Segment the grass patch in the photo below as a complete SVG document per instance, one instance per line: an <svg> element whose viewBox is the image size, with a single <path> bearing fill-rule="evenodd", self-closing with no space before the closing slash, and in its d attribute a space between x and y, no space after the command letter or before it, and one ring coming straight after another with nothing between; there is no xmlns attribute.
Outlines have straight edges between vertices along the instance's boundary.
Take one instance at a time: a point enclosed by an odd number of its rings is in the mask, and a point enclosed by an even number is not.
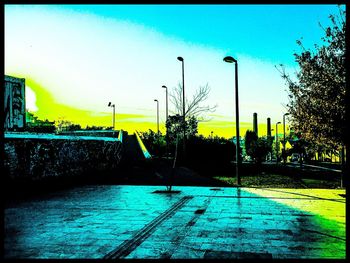
<svg viewBox="0 0 350 263"><path fill-rule="evenodd" d="M333 181L324 180L310 179L302 179L302 182L309 188L329 188L333 189L334 188L338 188L340 184L339 182Z"/></svg>
<svg viewBox="0 0 350 263"><path fill-rule="evenodd" d="M241 179L241 186L246 187L257 187L278 188L306 188L306 187L302 182L293 179L288 176L284 176L275 174L259 174L261 175L249 176L242 176ZM217 176L213 178L223 182L230 185L236 185L237 181L236 177L229 177Z"/></svg>

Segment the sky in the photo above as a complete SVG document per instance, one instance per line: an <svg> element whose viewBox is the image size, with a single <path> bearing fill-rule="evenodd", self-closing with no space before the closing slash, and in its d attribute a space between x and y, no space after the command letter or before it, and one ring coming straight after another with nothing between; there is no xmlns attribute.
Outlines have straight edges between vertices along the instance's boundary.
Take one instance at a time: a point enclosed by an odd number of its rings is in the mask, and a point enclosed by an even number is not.
<svg viewBox="0 0 350 263"><path fill-rule="evenodd" d="M314 44L320 44L323 33L319 23L326 27L330 22L327 16L338 13L338 5L5 5L5 74L26 79L26 107L42 119L71 121L83 125L95 125L112 126L112 108L107 106L109 102L116 105L116 129L131 131L157 130L157 106L153 99L159 100L161 132L165 133L165 90L162 85L167 86L170 93L182 80L182 66L177 57L184 57L185 96L191 98L199 87L208 84L211 89L209 98L203 105L218 105L215 112L206 114L207 121L199 123L199 133L208 136L212 130L214 135L229 137L235 136L235 129L234 64L224 63L223 58L229 55L238 60L238 76L240 127L241 137L247 129L252 129L253 112L258 112L259 136L266 134L266 119L270 116L273 128L276 122L281 121L288 99L287 88L275 66L283 64L292 77L298 68L293 53L301 51L295 41L301 39L305 47L313 48ZM170 115L175 110L169 102Z"/></svg>

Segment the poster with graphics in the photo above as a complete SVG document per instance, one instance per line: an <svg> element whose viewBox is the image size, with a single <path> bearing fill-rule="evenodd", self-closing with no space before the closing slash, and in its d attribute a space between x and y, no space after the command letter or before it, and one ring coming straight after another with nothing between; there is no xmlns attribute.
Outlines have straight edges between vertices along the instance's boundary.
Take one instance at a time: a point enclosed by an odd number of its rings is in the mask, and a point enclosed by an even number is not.
<svg viewBox="0 0 350 263"><path fill-rule="evenodd" d="M25 120L26 116L25 111L25 78L18 78L10 76L5 75L4 100L4 129L13 131L25 129Z"/></svg>

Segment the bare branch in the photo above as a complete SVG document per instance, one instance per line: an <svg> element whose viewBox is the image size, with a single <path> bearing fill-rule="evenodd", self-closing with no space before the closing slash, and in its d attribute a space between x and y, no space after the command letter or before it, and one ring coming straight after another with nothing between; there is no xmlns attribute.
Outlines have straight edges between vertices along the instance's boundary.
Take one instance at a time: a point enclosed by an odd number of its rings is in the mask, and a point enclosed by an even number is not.
<svg viewBox="0 0 350 263"><path fill-rule="evenodd" d="M200 86L193 96L190 101L186 96L185 101L185 115L188 117L195 116L197 119L201 117L203 119L200 115L209 112L213 112L217 109L217 105L213 106L207 105L200 105L209 98L210 88L208 84L204 86ZM172 93L170 93L170 100L174 106L176 113L182 115L183 108L182 99L183 90L182 89L182 85L179 83L177 87L174 87Z"/></svg>

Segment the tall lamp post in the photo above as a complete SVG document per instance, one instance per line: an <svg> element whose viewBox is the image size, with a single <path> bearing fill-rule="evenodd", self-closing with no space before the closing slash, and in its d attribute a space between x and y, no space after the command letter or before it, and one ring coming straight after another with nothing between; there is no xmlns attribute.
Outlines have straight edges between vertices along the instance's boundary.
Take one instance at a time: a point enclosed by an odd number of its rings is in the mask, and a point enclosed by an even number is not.
<svg viewBox="0 0 350 263"><path fill-rule="evenodd" d="M164 85L161 87L166 89L166 122L168 119L168 94L167 87Z"/></svg>
<svg viewBox="0 0 350 263"><path fill-rule="evenodd" d="M157 133L159 137L159 103L157 99L154 99L155 102L157 102Z"/></svg>
<svg viewBox="0 0 350 263"><path fill-rule="evenodd" d="M164 84L162 87L163 88L165 88L166 92L166 123L168 120L168 93L167 88ZM168 136L167 127L165 127L166 129L166 153L168 156Z"/></svg>
<svg viewBox="0 0 350 263"><path fill-rule="evenodd" d="M272 160L273 154L271 153L273 153L271 148L270 157L271 155L270 162L272 162ZM272 127L270 137L273 137L272 133L274 130Z"/></svg>
<svg viewBox="0 0 350 263"><path fill-rule="evenodd" d="M238 86L238 65L237 60L230 56L226 56L223 60L228 63L235 63L235 92L236 120L236 170L237 184L240 185L241 183L239 174L240 158L239 151L240 145L239 126L239 109Z"/></svg>
<svg viewBox="0 0 350 263"><path fill-rule="evenodd" d="M284 115L283 113L283 133L284 131L283 140L283 160L285 165L286 163L286 154L285 150L286 152L285 148L286 144L285 133L285 116L290 115L289 113L285 113Z"/></svg>
<svg viewBox="0 0 350 263"><path fill-rule="evenodd" d="M281 124L281 122L277 122L276 125L276 164L278 164L278 124Z"/></svg>
<svg viewBox="0 0 350 263"><path fill-rule="evenodd" d="M184 60L183 58L179 56L177 59L182 62L182 78L183 82L182 86L183 92L183 111L183 153L184 161L186 158L186 133L185 116L185 93L184 76Z"/></svg>
<svg viewBox="0 0 350 263"><path fill-rule="evenodd" d="M113 104L110 102L109 101L108 107L113 107L113 131L115 128L115 104Z"/></svg>

